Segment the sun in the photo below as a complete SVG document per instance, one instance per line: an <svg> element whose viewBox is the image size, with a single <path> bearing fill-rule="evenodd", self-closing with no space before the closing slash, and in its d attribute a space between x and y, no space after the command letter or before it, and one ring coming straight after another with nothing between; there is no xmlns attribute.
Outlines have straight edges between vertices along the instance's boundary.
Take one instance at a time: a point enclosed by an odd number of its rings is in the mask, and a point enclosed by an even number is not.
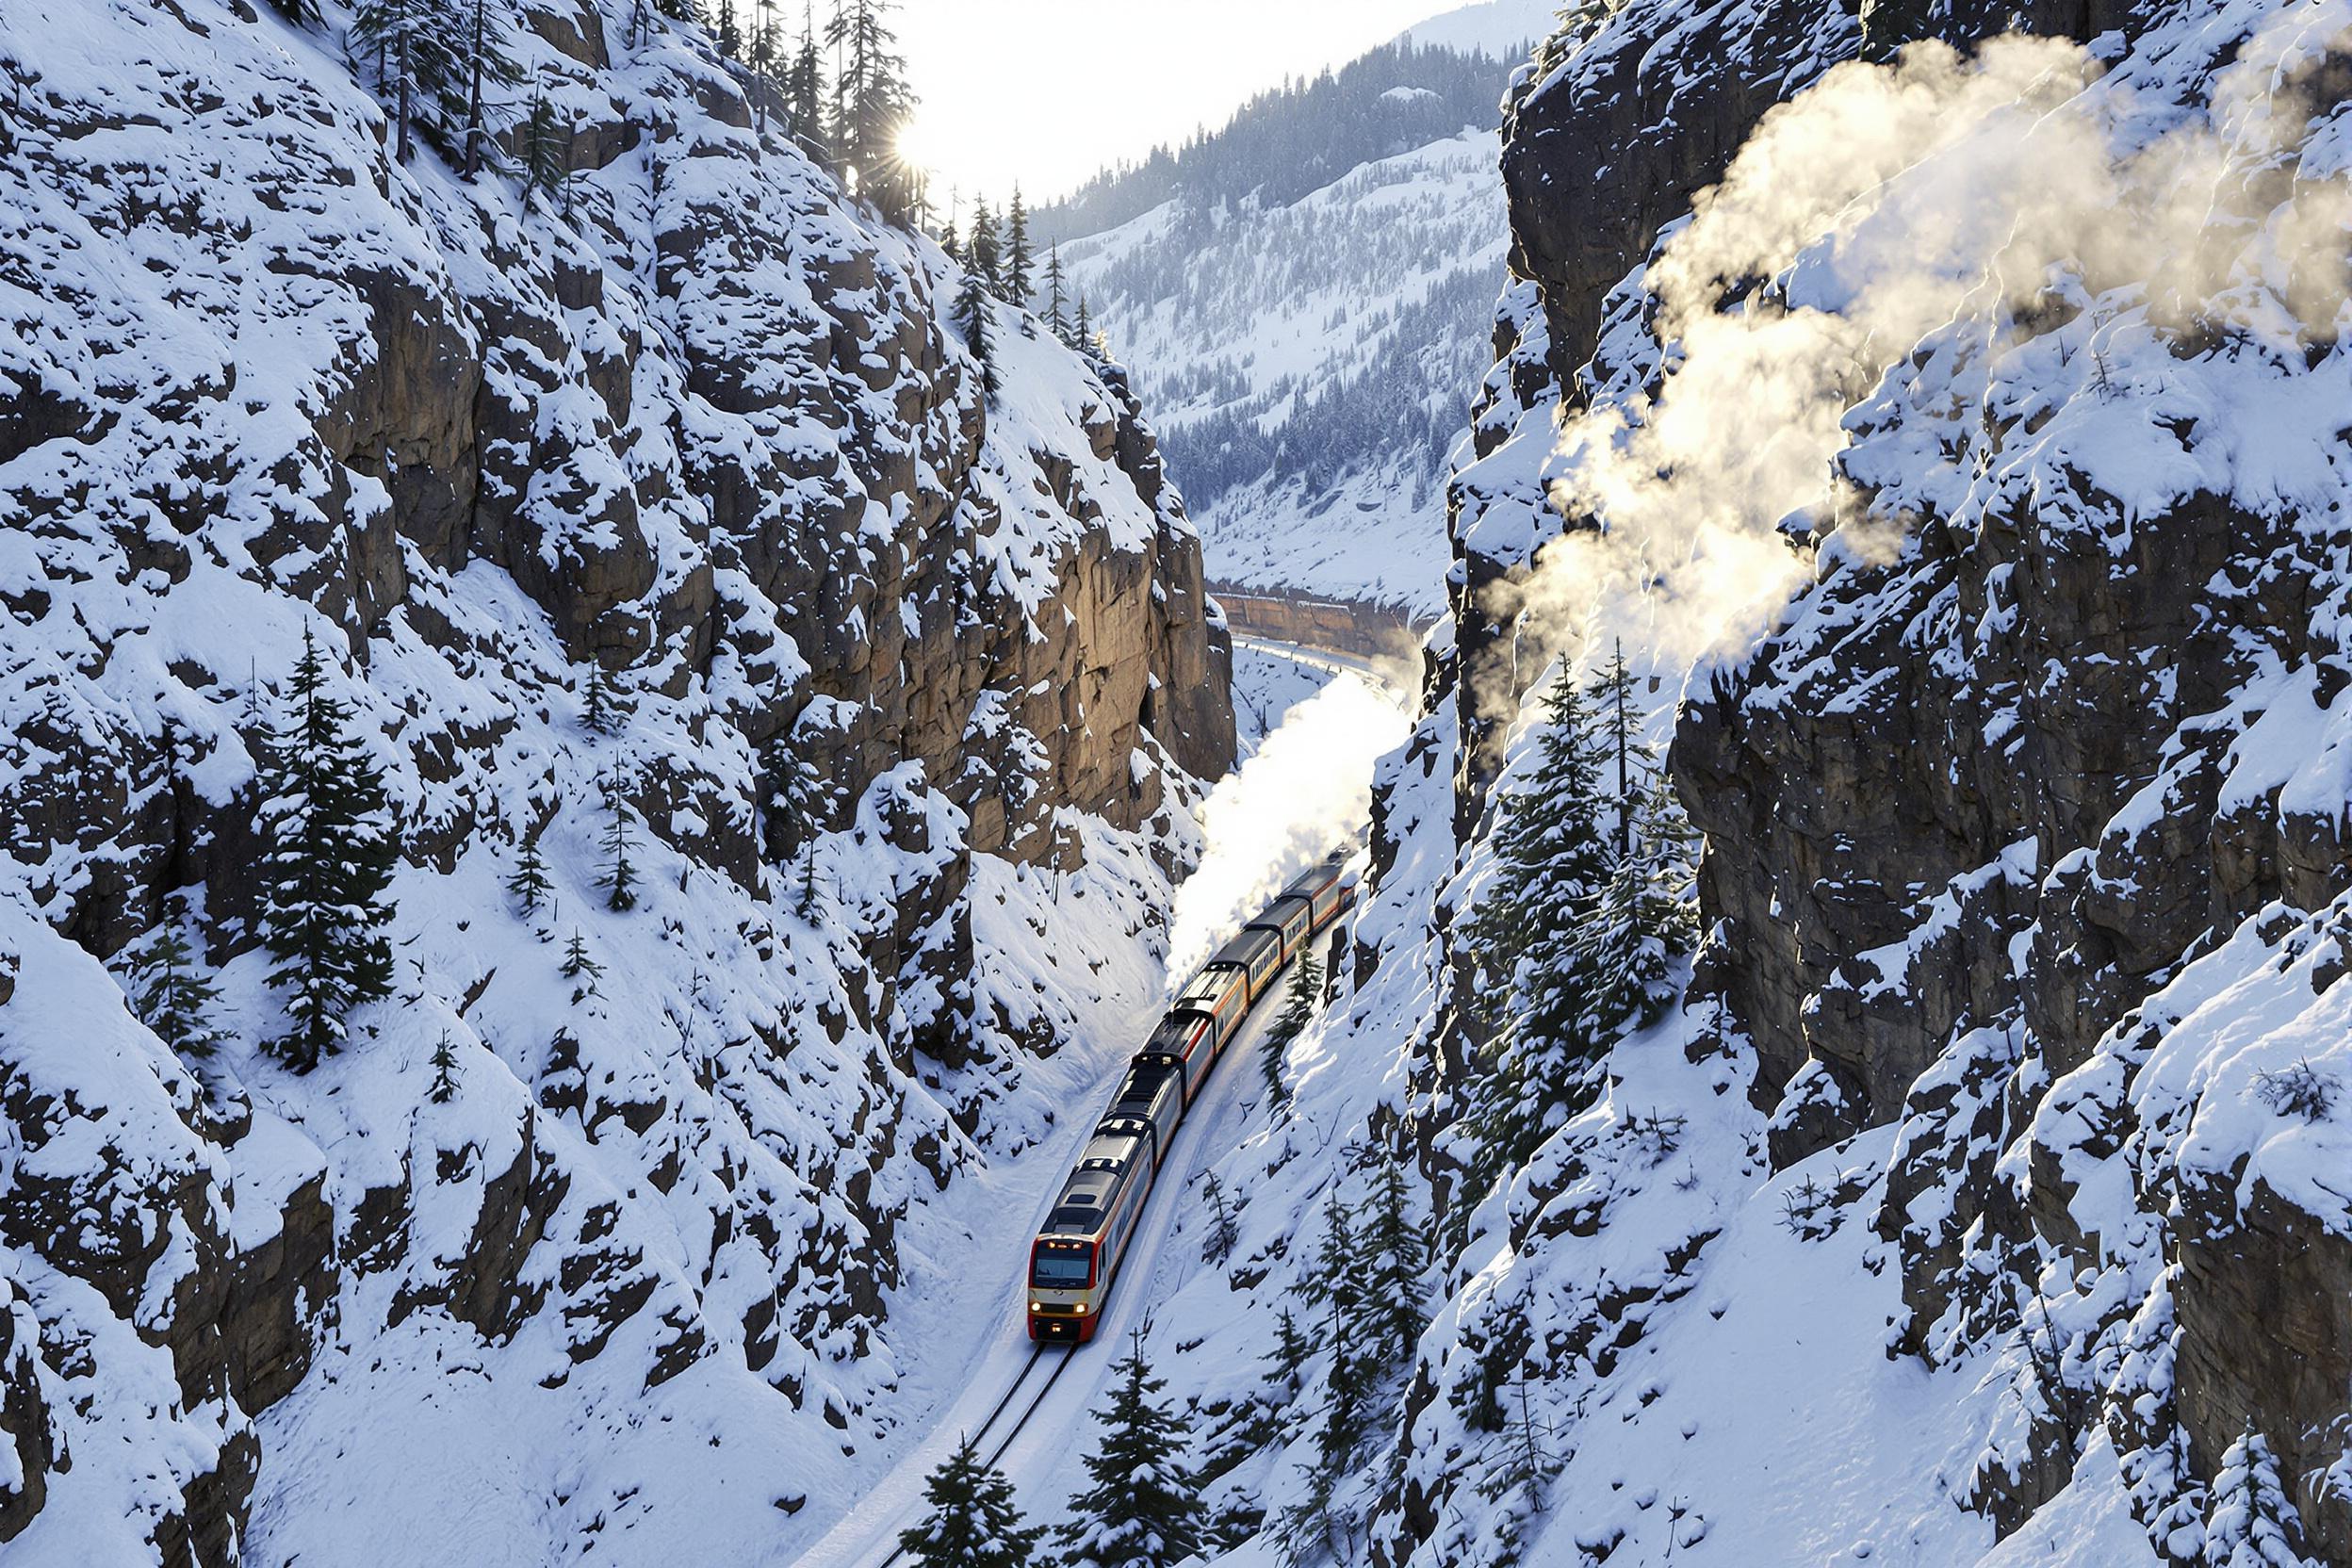
<svg viewBox="0 0 2352 1568"><path fill-rule="evenodd" d="M910 118L899 128L895 139L894 149L897 159L904 167L927 173L936 173L946 159L948 152L934 123L918 115Z"/></svg>

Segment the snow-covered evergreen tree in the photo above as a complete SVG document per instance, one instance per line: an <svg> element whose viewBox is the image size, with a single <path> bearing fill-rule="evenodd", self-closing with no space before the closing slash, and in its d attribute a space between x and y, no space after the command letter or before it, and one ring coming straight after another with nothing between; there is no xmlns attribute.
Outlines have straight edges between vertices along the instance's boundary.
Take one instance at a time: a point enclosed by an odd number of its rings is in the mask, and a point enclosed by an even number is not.
<svg viewBox="0 0 2352 1568"><path fill-rule="evenodd" d="M513 87L523 78L514 59L513 45L502 4L494 6L493 0L464 0L467 12L464 20L461 60L466 83L464 114L460 130L463 172L469 179L478 175L485 163L499 156L488 121L487 91L494 87Z"/></svg>
<svg viewBox="0 0 2352 1568"><path fill-rule="evenodd" d="M600 664L592 664L584 695L581 724L592 734L607 738L620 734L626 727L631 709L630 702L616 681Z"/></svg>
<svg viewBox="0 0 2352 1568"><path fill-rule="evenodd" d="M1004 286L1006 299L1017 307L1026 308L1032 292L1033 256L1027 207L1021 188L1016 184L1006 220L1005 253L1004 260Z"/></svg>
<svg viewBox="0 0 2352 1568"><path fill-rule="evenodd" d="M567 172L569 137L558 126L552 107L543 92L536 95L520 131L518 149L526 199L541 189L552 194L560 189Z"/></svg>
<svg viewBox="0 0 2352 1568"><path fill-rule="evenodd" d="M393 114L397 160L405 164L413 155L415 135L420 127L442 127L448 105L465 75L460 29L444 0L360 0L353 11L347 46L367 78Z"/></svg>
<svg viewBox="0 0 2352 1568"><path fill-rule="evenodd" d="M1022 1526L1010 1480L998 1469L981 1459L976 1441L968 1436L927 1479L925 1491L929 1511L924 1520L902 1532L899 1544L915 1568L1030 1568L1044 1532L1041 1527Z"/></svg>
<svg viewBox="0 0 2352 1568"><path fill-rule="evenodd" d="M608 861L598 883L608 890L608 908L622 913L635 907L638 877L630 854L634 842L630 824L630 812L622 782L617 773L605 783L607 802L610 816L600 843Z"/></svg>
<svg viewBox="0 0 2352 1568"><path fill-rule="evenodd" d="M1391 1368L1409 1366L1426 1323L1421 1307L1429 1255L1429 1242L1413 1216L1402 1163L1391 1156L1379 1162L1361 1235L1359 1266L1364 1281L1362 1302L1366 1356Z"/></svg>
<svg viewBox="0 0 2352 1568"><path fill-rule="evenodd" d="M968 243L966 266L992 290L1002 292L1002 250L995 218L984 198L975 204Z"/></svg>
<svg viewBox="0 0 2352 1568"><path fill-rule="evenodd" d="M1577 966L1589 988L1583 1025L1593 1039L1604 1041L1658 1020L1677 994L1668 975L1673 960L1692 951L1699 934L1691 887L1695 873L1695 835L1661 774L1633 806L1630 854L1616 866L1589 916L1579 925L1575 945Z"/></svg>
<svg viewBox="0 0 2352 1568"><path fill-rule="evenodd" d="M821 45L811 5L804 5L804 26L785 76L784 94L793 135L810 151L823 152L825 85Z"/></svg>
<svg viewBox="0 0 2352 1568"><path fill-rule="evenodd" d="M1288 1395L1296 1395L1301 1387L1305 1365L1314 1349L1298 1323L1295 1311L1285 1303L1278 1314L1274 1346L1267 1358L1269 1380L1280 1384Z"/></svg>
<svg viewBox="0 0 2352 1568"><path fill-rule="evenodd" d="M1590 1099L1598 1056L1605 1044L1586 1026L1591 988L1577 947L1578 933L1600 901L1613 869L1600 783L1601 756L1585 696L1572 674L1562 671L1546 694L1534 771L1526 783L1501 796L1494 837L1497 869L1468 925L1469 946L1487 984L1500 996L1509 1014L1497 1030L1485 1074L1471 1086L1471 1119L1483 1161L1480 1181L1529 1156L1545 1133Z"/></svg>
<svg viewBox="0 0 2352 1568"><path fill-rule="evenodd" d="M264 946L276 961L268 981L286 992L289 1028L269 1046L298 1071L308 1071L345 1039L349 1012L391 991L392 959L384 930L394 914L386 895L399 854L383 774L352 734L352 709L327 692L325 664L308 630L289 684L286 716L263 745L257 820L262 844L260 930Z"/></svg>
<svg viewBox="0 0 2352 1568"><path fill-rule="evenodd" d="M1047 311L1045 323L1054 339L1068 343L1070 330L1067 308L1067 275L1059 255L1058 241L1050 246L1048 262L1044 273Z"/></svg>
<svg viewBox="0 0 2352 1568"><path fill-rule="evenodd" d="M539 844L539 833L531 832L524 835L518 847L514 868L505 881L506 890L516 902L518 912L526 917L535 914L550 898L553 889Z"/></svg>
<svg viewBox="0 0 2352 1568"><path fill-rule="evenodd" d="M2293 1534L2300 1523L2278 1478L2277 1462L2265 1437L2249 1423L2226 1452L2212 1490L2212 1502L2201 1560L2202 1568L2311 1568L2293 1544Z"/></svg>
<svg viewBox="0 0 2352 1568"><path fill-rule="evenodd" d="M450 1036L445 1031L441 1035L430 1060L433 1076L427 1098L433 1104L448 1104L455 1100L458 1090L456 1055Z"/></svg>
<svg viewBox="0 0 2352 1568"><path fill-rule="evenodd" d="M1284 1007L1268 1029L1260 1051L1260 1063L1272 1103L1281 1104L1287 1100L1288 1089L1282 1071L1282 1058L1288 1047L1313 1021L1321 1004L1323 985L1321 966L1312 948L1300 956L1293 967L1285 992Z"/></svg>
<svg viewBox="0 0 2352 1568"><path fill-rule="evenodd" d="M1202 1245L1203 1262L1220 1266L1230 1258L1239 1239L1238 1222L1232 1205L1216 1172L1210 1171L1203 1177L1203 1197L1209 1210L1209 1229Z"/></svg>
<svg viewBox="0 0 2352 1568"><path fill-rule="evenodd" d="M220 995L181 929L173 911L167 910L166 920L149 939L133 953L128 977L133 1011L172 1051L185 1057L207 1057L226 1033L214 1023L213 1010Z"/></svg>
<svg viewBox="0 0 2352 1568"><path fill-rule="evenodd" d="M1070 1498L1070 1518L1059 1530L1063 1568L1167 1568L1194 1555L1202 1545L1206 1521L1196 1477L1184 1453L1192 1422L1176 1405L1155 1398L1167 1382L1151 1375L1136 1333L1126 1355L1111 1369L1116 1383L1109 1407L1098 1418L1102 1433L1099 1447L1083 1462L1094 1484Z"/></svg>
<svg viewBox="0 0 2352 1568"><path fill-rule="evenodd" d="M968 347L981 368L983 389L991 401L1001 392L1001 379L996 363L991 318L990 295L983 270L976 267L966 273L954 304L955 318L965 338Z"/></svg>
<svg viewBox="0 0 2352 1568"><path fill-rule="evenodd" d="M596 984L604 972L603 966L595 960L589 952L583 933L577 928L567 943L559 972L576 985L573 999L575 1004L587 996L596 994Z"/></svg>

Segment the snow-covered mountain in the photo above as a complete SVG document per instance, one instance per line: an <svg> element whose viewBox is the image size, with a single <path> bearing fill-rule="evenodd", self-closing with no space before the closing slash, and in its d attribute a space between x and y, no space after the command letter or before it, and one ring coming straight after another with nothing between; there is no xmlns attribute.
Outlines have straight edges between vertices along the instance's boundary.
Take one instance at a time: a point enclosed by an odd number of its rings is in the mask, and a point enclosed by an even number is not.
<svg viewBox="0 0 2352 1568"><path fill-rule="evenodd" d="M1072 280L1159 415L1171 468L1203 533L1214 580L1401 604L1434 614L1445 565L1443 477L1472 386L1491 355L1492 305L1508 243L1492 106L1509 73L1500 36L1527 23L1521 8L1475 8L1434 42L1416 32L1315 85L1254 104L1168 171L1168 197L1136 218L1063 246ZM1276 176L1327 139L1359 159L1306 191L1287 187ZM1408 140L1376 135L1383 122L1425 123L1432 102L1455 106L1459 117ZM1262 142L1265 156L1212 161L1220 149ZM1443 98L1415 84L1443 75Z"/></svg>
<svg viewBox="0 0 2352 1568"><path fill-rule="evenodd" d="M847 1504L860 1455L888 1445L925 1376L910 1350L982 1331L955 1299L967 1237L1006 1248L1004 1162L1074 1131L1058 1107L1098 1093L1159 991L1168 884L1198 848L1188 805L1233 755L1223 634L1203 593L1199 548L1124 384L1003 313L992 400L940 305L960 279L936 248L885 227L805 159L694 29L588 0L492 6L536 117L535 191L499 164L467 180L426 142L402 163L384 108L356 80L339 8L304 25L235 0L138 7L64 0L0 14L0 1553L14 1564L765 1561ZM347 1049L300 1076L258 1049L283 1021L261 951L257 760L306 635L398 821L389 997L354 1014ZM179 1056L129 1006L133 965L175 929L220 988L211 1053Z"/></svg>

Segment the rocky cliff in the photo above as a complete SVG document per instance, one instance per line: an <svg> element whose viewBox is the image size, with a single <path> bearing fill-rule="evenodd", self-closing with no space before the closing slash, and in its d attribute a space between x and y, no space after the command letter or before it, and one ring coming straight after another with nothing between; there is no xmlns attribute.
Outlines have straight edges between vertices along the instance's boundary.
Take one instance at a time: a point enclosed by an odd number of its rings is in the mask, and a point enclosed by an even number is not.
<svg viewBox="0 0 2352 1568"><path fill-rule="evenodd" d="M0 19L0 602L8 615L0 694L0 1536L11 1562L346 1560L352 1529L402 1527L423 1561L752 1556L890 1424L892 1302L910 1288L901 1236L970 1169L1043 1132L1042 1058L1147 991L1166 880L1190 852L1189 791L1231 763L1228 652L1193 533L1125 382L1004 313L996 400L940 309L957 280L936 248L886 227L808 162L694 30L583 0L493 6L520 72L513 119L536 101L563 133L552 184L392 158L384 111L354 80L336 8L311 26L231 0L130 8L73 1ZM359 1018L352 1049L300 1080L257 1054L276 1018L254 939L253 753L304 630L319 635L390 784L401 827L397 998ZM228 1039L204 1060L178 1061L125 1008L127 950L167 923L189 930L221 981ZM1032 867L1052 867L1096 900L1053 955ZM645 896L617 914L596 887L616 830L633 842ZM501 885L526 841L549 863L554 902L520 916ZM809 820L776 809L778 777L804 767L822 783Z"/></svg>

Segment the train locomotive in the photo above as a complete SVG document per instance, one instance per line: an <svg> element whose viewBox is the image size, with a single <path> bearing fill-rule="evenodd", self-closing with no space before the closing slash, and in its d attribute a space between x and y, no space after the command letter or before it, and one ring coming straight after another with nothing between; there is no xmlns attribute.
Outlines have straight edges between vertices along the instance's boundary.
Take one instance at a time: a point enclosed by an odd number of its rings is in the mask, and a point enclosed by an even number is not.
<svg viewBox="0 0 2352 1568"><path fill-rule="evenodd" d="M1031 1250L1027 1323L1032 1341L1080 1344L1089 1341L1178 1127L1250 1014L1271 993L1282 970L1336 920L1354 899L1354 884L1342 874L1348 852L1340 851L1296 879L1193 975L1139 1052L1061 1189Z"/></svg>

